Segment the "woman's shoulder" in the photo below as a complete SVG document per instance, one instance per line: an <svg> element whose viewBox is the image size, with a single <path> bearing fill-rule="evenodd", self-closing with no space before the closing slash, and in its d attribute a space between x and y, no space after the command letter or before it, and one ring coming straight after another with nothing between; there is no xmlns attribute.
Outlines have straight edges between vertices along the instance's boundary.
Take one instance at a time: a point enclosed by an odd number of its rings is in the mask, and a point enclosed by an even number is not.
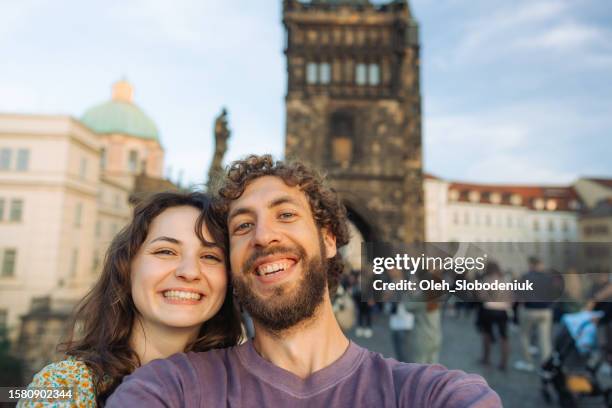
<svg viewBox="0 0 612 408"><path fill-rule="evenodd" d="M70 402L60 406L72 407L76 406L95 407L96 405L95 400L94 381L92 372L84 362L74 358L67 359L52 363L46 366L35 375L27 388L70 388L75 394ZM25 401L21 401L18 407L35 407L37 403L32 403Z"/></svg>
<svg viewBox="0 0 612 408"><path fill-rule="evenodd" d="M93 388L93 380L91 371L85 363L79 360L73 358L69 358L48 365L45 367L34 376L32 383L38 386L59 387L76 386L80 388Z"/></svg>

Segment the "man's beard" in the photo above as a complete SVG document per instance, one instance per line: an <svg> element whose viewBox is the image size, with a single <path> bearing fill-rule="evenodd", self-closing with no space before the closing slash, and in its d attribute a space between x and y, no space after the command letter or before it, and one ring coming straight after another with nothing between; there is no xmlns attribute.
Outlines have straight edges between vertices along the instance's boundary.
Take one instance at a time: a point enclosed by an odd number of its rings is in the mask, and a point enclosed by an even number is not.
<svg viewBox="0 0 612 408"><path fill-rule="evenodd" d="M319 235L319 243L320 247L319 254L308 258L303 247L297 245L293 248L285 247L276 247L269 250L257 250L246 263L242 273L252 273L248 265L253 263L257 258L278 253L290 253L298 256L297 263L302 262L303 276L296 282L276 285L266 298L262 298L254 292L247 278L235 274L232 281L236 296L241 304L255 321L270 331L278 333L295 326L313 316L318 306L323 302L325 291L327 287L327 279L326 266L323 260L325 250L321 233Z"/></svg>

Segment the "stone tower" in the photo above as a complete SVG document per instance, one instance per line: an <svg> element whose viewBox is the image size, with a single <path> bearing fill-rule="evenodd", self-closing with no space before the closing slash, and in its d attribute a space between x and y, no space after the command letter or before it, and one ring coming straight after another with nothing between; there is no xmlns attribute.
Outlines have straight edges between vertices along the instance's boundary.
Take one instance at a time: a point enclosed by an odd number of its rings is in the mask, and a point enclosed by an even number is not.
<svg viewBox="0 0 612 408"><path fill-rule="evenodd" d="M283 0L283 22L286 30L285 51L287 61L288 83L286 99L286 157L300 159L325 170L332 185L340 195L349 210L349 215L367 241L412 242L424 240L424 220L421 127L421 110L418 27L406 0L390 1L386 4L373 4L366 0L313 0L309 2Z"/></svg>

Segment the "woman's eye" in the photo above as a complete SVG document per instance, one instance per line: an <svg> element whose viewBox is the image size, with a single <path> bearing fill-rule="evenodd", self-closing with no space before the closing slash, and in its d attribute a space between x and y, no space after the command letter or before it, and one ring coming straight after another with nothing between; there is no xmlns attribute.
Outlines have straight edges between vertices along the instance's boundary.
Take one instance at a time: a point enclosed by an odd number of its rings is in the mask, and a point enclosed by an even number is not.
<svg viewBox="0 0 612 408"><path fill-rule="evenodd" d="M215 255L209 254L205 254L207 255L203 255L201 258L205 263L212 264L221 263L222 261L223 260L219 257Z"/></svg>
<svg viewBox="0 0 612 408"><path fill-rule="evenodd" d="M162 249L154 252L154 254L159 255L174 255L174 252L172 250L166 249Z"/></svg>

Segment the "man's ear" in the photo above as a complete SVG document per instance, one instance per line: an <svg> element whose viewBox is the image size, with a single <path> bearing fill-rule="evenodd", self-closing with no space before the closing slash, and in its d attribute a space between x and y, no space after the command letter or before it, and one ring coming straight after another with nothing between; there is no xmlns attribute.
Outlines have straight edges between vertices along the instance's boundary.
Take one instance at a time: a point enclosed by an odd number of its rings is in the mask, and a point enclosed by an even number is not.
<svg viewBox="0 0 612 408"><path fill-rule="evenodd" d="M321 232L325 249L326 258L332 258L336 255L337 251L336 242L336 237L329 229L325 227L321 229Z"/></svg>

